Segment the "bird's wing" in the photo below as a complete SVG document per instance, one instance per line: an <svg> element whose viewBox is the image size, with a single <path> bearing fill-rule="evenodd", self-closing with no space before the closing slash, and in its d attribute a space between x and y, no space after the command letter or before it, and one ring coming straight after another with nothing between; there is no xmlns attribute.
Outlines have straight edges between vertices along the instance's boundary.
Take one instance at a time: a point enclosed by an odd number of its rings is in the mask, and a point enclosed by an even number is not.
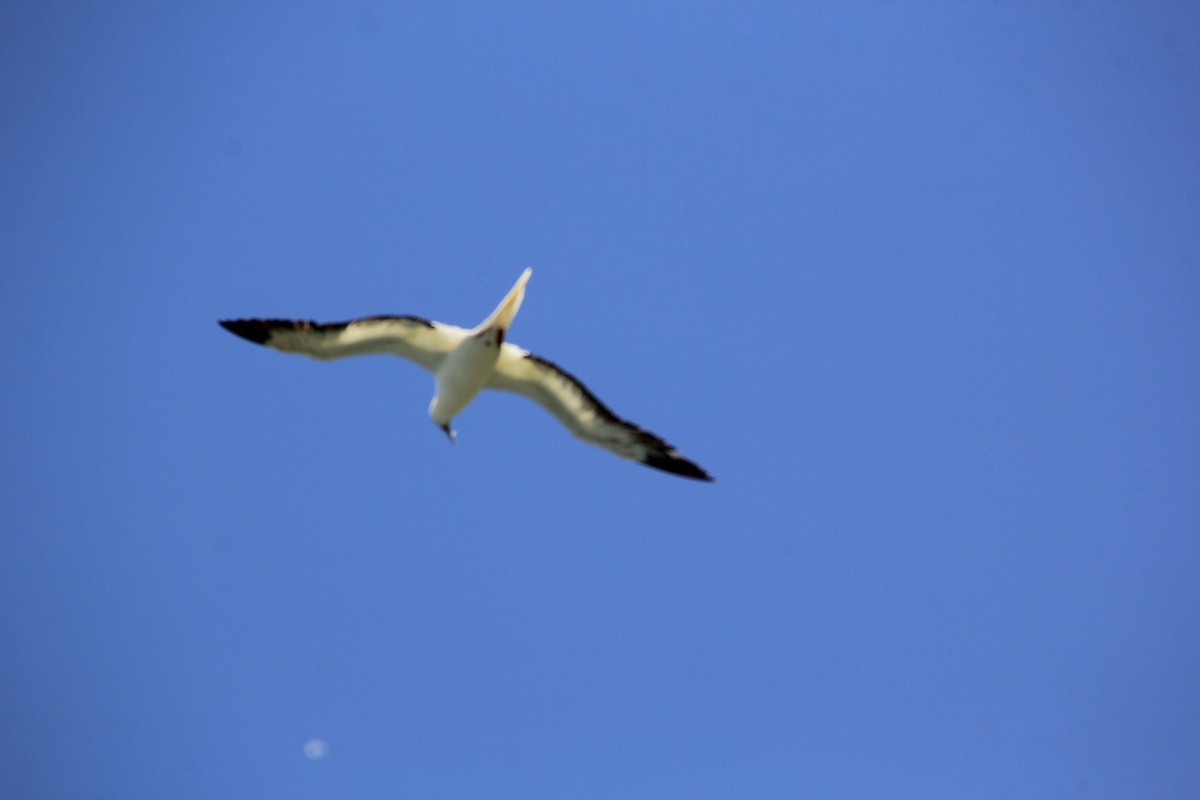
<svg viewBox="0 0 1200 800"><path fill-rule="evenodd" d="M243 319L219 321L221 326L240 337L285 353L296 353L323 360L370 354L392 354L408 359L431 371L435 371L440 362L468 334L465 329L410 316L372 316L339 323L321 323L276 319Z"/></svg>
<svg viewBox="0 0 1200 800"><path fill-rule="evenodd" d="M531 399L551 414L577 438L610 451L618 456L685 477L707 481L714 480L701 467L679 455L672 446L659 437L617 416L572 375L549 361L512 344L505 342L488 388L516 393Z"/></svg>

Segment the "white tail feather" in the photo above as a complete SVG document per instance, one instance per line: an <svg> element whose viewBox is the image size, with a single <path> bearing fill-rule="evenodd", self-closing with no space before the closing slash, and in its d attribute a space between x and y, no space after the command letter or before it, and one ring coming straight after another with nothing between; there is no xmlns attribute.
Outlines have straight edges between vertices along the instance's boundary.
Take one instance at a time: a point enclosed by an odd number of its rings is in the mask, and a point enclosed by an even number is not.
<svg viewBox="0 0 1200 800"><path fill-rule="evenodd" d="M532 273L532 268L526 268L503 299L489 316L472 331L476 333L498 326L501 330L507 330L520 307L524 296L524 287Z"/></svg>

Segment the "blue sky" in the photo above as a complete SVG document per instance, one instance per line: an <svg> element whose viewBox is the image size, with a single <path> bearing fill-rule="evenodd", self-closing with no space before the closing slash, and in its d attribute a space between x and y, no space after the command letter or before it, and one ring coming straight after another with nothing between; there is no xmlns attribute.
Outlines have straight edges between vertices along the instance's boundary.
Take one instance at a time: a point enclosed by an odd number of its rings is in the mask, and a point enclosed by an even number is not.
<svg viewBox="0 0 1200 800"><path fill-rule="evenodd" d="M1200 795L1200 17L1193 3L897 2L695 3L8 3L0 11L0 302L9 335L0 394L0 748L0 795L27 798L1192 798ZM456 448L425 417L433 384L417 366L382 358L319 363L252 347L219 329L218 318L271 316L337 320L373 313L411 313L469 326L485 316L526 265L535 270L510 339L572 370L619 413L663 435L718 478L709 486L658 473L577 443L529 402L486 394L456 420Z"/></svg>

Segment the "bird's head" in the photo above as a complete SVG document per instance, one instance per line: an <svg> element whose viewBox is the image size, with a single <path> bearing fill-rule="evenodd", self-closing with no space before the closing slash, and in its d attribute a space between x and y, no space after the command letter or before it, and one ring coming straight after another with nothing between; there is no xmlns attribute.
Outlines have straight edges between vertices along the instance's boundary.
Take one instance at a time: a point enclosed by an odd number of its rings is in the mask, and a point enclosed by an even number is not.
<svg viewBox="0 0 1200 800"><path fill-rule="evenodd" d="M454 431L451 427L451 419L440 407L438 401L439 397L437 395L431 400L428 411L429 418L444 432L451 443L456 443L456 435Z"/></svg>

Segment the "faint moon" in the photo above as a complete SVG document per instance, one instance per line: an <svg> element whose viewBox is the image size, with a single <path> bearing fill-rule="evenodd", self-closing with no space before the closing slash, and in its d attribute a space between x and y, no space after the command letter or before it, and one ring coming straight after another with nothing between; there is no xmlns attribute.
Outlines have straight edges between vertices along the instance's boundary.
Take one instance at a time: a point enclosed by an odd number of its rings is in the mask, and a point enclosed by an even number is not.
<svg viewBox="0 0 1200 800"><path fill-rule="evenodd" d="M311 760L318 760L324 758L328 751L328 745L323 739L309 739L304 745L303 750L305 756Z"/></svg>

